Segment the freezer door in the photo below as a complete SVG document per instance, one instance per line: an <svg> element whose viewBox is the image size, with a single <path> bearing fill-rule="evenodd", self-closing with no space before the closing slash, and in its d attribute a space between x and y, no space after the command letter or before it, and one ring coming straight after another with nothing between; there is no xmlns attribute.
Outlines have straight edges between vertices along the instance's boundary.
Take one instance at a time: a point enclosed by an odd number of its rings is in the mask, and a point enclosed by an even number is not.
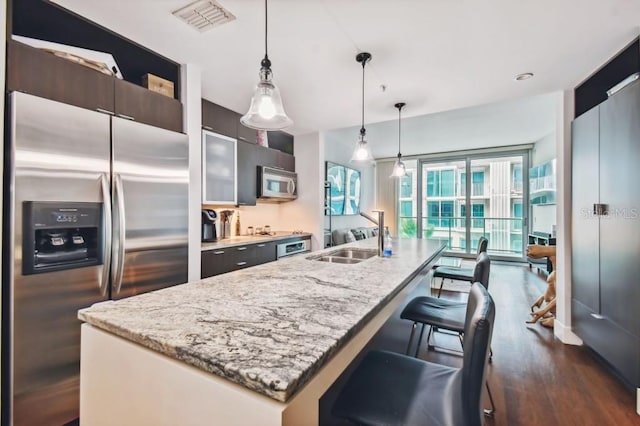
<svg viewBox="0 0 640 426"><path fill-rule="evenodd" d="M91 202L98 203L109 202L110 141L110 118L106 115L21 93L12 93L11 98L11 145L9 154L12 162L9 199L11 224L5 230L5 238L11 238L11 248L4 256L3 262L11 277L3 285L4 307L10 306L10 331L8 336L3 323L3 358L9 356L10 367L12 415L13 425L60 425L78 417L79 407L80 323L77 319L77 310L106 299L108 294L104 265L85 266L61 271L22 275L23 243L23 201L72 202ZM108 218L108 212L102 211L101 218ZM8 340L11 351L4 350ZM103 197L103 188L107 192L105 201Z"/></svg>
<svg viewBox="0 0 640 426"><path fill-rule="evenodd" d="M118 299L182 283L187 282L188 230L188 143L186 135L115 117L112 121L113 176L113 218L114 229L111 298Z"/></svg>

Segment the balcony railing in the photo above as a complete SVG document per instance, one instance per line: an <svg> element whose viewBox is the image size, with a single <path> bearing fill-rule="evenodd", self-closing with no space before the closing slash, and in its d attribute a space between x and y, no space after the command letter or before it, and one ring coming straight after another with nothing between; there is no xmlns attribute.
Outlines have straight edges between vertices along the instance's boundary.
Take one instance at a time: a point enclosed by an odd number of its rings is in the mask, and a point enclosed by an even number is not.
<svg viewBox="0 0 640 426"><path fill-rule="evenodd" d="M475 252L477 248L477 242L481 235L489 239L489 251L496 254L511 256L522 257L524 246L522 242L522 236L523 218L496 218L485 217L481 218L471 218L471 246L468 252ZM448 251L459 252L467 252L466 229L467 218L463 217L426 217L422 219L423 238L434 239L446 242ZM417 231L418 217L399 216L399 237L418 237Z"/></svg>

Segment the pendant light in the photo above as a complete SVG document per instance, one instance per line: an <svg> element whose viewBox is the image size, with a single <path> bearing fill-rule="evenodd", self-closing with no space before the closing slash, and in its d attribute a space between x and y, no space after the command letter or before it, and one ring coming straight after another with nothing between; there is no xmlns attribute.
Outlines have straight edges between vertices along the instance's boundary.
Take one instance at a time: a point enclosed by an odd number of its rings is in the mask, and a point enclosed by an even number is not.
<svg viewBox="0 0 640 426"><path fill-rule="evenodd" d="M350 162L369 162L373 161L373 157L370 148L367 143L366 138L366 130L364 126L364 100L365 66L371 59L371 54L367 52L361 52L356 57L356 61L362 64L362 126L360 130L360 134L351 158Z"/></svg>
<svg viewBox="0 0 640 426"><path fill-rule="evenodd" d="M394 105L398 110L399 117L398 122L398 149L397 160L395 161L392 173L389 177L399 177L397 178L403 177L407 175L405 163L401 159L402 156L400 151L401 141L401 111L405 104L401 102Z"/></svg>
<svg viewBox="0 0 640 426"><path fill-rule="evenodd" d="M268 29L267 10L267 0L265 0L265 55L261 62L261 68L259 74L260 80L255 89L251 102L249 110L240 120L242 124L248 127L259 130L279 130L290 126L294 123L285 113L279 89L275 85L272 81L271 61L269 60L267 52Z"/></svg>

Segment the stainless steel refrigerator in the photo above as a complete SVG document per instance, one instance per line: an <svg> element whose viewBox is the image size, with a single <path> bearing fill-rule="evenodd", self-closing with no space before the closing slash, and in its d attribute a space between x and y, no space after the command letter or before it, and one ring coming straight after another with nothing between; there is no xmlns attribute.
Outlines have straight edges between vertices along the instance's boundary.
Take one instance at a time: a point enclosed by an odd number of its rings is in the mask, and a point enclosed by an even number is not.
<svg viewBox="0 0 640 426"><path fill-rule="evenodd" d="M8 272L3 281L3 412L10 404L10 421L15 425L61 425L79 416L80 323L76 311L99 301L121 298L187 282L188 184L188 144L186 135L21 93L10 94L10 150L8 157L9 182L5 190L5 212L10 214L4 228L4 270ZM3 414L3 423L9 419Z"/></svg>

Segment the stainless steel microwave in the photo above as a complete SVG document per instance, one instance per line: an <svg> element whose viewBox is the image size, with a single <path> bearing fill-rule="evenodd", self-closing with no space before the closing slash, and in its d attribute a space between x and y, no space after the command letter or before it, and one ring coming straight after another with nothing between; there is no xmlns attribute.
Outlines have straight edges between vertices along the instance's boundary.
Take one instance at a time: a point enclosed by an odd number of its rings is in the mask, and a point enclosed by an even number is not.
<svg viewBox="0 0 640 426"><path fill-rule="evenodd" d="M258 166L258 198L263 200L272 201L290 201L297 198L297 173L271 167Z"/></svg>

